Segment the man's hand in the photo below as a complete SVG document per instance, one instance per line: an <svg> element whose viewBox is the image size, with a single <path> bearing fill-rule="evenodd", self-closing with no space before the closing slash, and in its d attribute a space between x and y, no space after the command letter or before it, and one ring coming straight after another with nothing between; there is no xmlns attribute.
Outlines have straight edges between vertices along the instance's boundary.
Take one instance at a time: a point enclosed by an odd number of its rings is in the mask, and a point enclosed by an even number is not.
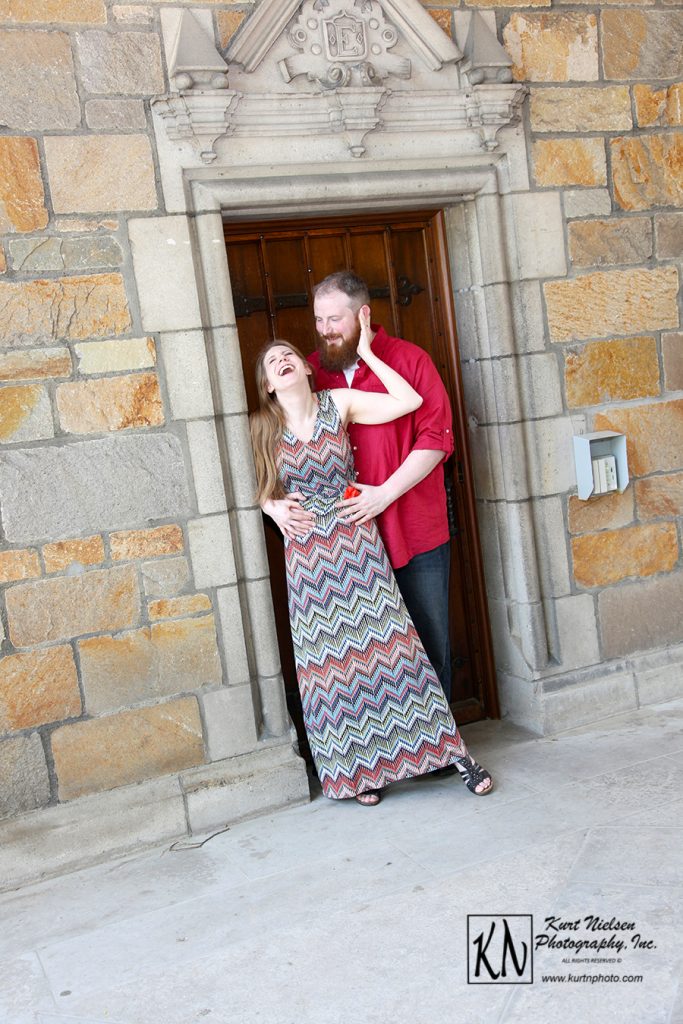
<svg viewBox="0 0 683 1024"><path fill-rule="evenodd" d="M275 500L271 499L265 502L262 506L263 511L272 518L284 536L290 539L295 539L311 530L315 523L315 515L302 507L300 503L304 496L301 492L292 492L282 499Z"/></svg>
<svg viewBox="0 0 683 1024"><path fill-rule="evenodd" d="M360 491L360 495L338 502L337 507L340 511L340 519L344 521L362 524L374 518L384 511L394 499L386 484L378 486L374 486L355 482L354 487Z"/></svg>

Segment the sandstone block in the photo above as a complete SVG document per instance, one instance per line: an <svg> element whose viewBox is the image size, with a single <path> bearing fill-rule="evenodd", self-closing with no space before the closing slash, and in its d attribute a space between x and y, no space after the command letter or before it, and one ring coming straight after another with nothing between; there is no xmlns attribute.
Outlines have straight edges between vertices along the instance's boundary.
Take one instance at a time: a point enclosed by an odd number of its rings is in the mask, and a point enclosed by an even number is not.
<svg viewBox="0 0 683 1024"><path fill-rule="evenodd" d="M48 237L12 240L9 246L14 270L29 274L53 271L65 271L70 272L93 269L104 269L118 267L123 261L123 255L117 241L109 235L95 234L88 237L78 238L66 238Z"/></svg>
<svg viewBox="0 0 683 1024"><path fill-rule="evenodd" d="M115 217L106 218L58 216L54 220L55 228L58 232L91 232L103 230L110 231L116 231L119 225L118 219Z"/></svg>
<svg viewBox="0 0 683 1024"><path fill-rule="evenodd" d="M45 545L42 550L46 574L66 571L71 567L101 564L105 557L103 538L98 534L87 538L60 541Z"/></svg>
<svg viewBox="0 0 683 1024"><path fill-rule="evenodd" d="M38 384L7 386L0 389L0 442L23 442L54 437L54 429L49 397L44 387Z"/></svg>
<svg viewBox="0 0 683 1024"><path fill-rule="evenodd" d="M0 273L5 273L7 267L5 254L4 247L0 243Z"/></svg>
<svg viewBox="0 0 683 1024"><path fill-rule="evenodd" d="M680 642L683 638L683 618L680 613L683 602L683 574L679 572L668 576L626 584L606 590L598 595L598 617L601 627L604 657L608 659Z"/></svg>
<svg viewBox="0 0 683 1024"><path fill-rule="evenodd" d="M549 13L513 13L503 33L504 45L514 62L513 75L517 81L589 81L598 79L598 60L597 19L595 15L575 12L563 14Z"/></svg>
<svg viewBox="0 0 683 1024"><path fill-rule="evenodd" d="M185 466L180 442L174 436L158 433L87 440L58 447L17 449L0 453L0 497L5 534L9 543L28 543L39 538L47 540L95 532L123 529L147 520L178 519L187 514L189 503Z"/></svg>
<svg viewBox="0 0 683 1024"><path fill-rule="evenodd" d="M679 557L679 547L676 526L672 523L659 523L650 525L638 525L575 537L571 540L575 579L580 586L589 587L607 586L629 577L646 577L661 572L670 572L675 566Z"/></svg>
<svg viewBox="0 0 683 1024"><path fill-rule="evenodd" d="M40 4L32 0L0 0L0 20L4 22L53 24L58 23L106 23L106 9L104 0L40 0Z"/></svg>
<svg viewBox="0 0 683 1024"><path fill-rule="evenodd" d="M683 124L683 83L678 83L658 90L649 85L641 84L636 84L633 88L634 97L636 106L636 116L638 125L642 127L649 127L656 126L660 127L677 126Z"/></svg>
<svg viewBox="0 0 683 1024"><path fill-rule="evenodd" d="M45 756L40 736L35 732L27 736L21 736L8 739L0 743L0 777L3 781L0 791L0 819L38 808L48 803L50 798L50 786Z"/></svg>
<svg viewBox="0 0 683 1024"><path fill-rule="evenodd" d="M0 124L24 132L75 128L80 124L81 116L69 36L61 32L25 31L0 31Z"/></svg>
<svg viewBox="0 0 683 1024"><path fill-rule="evenodd" d="M227 11L217 11L216 18L218 32L219 44L221 49L225 49L246 17L245 12ZM451 25L449 23L445 30L450 34ZM445 12L450 15L451 12Z"/></svg>
<svg viewBox="0 0 683 1024"><path fill-rule="evenodd" d="M655 246L657 256L661 259L679 259L683 253L683 213L670 213L655 215Z"/></svg>
<svg viewBox="0 0 683 1024"><path fill-rule="evenodd" d="M531 95L531 128L537 132L579 132L624 130L632 128L631 104L628 86L616 86L604 88L592 88L586 87L533 89Z"/></svg>
<svg viewBox="0 0 683 1024"><path fill-rule="evenodd" d="M8 655L0 660L0 732L20 730L79 716L81 712L81 700L73 654L70 646L64 645L40 650Z"/></svg>
<svg viewBox="0 0 683 1024"><path fill-rule="evenodd" d="M127 628L138 623L140 614L140 604L136 574L133 567L123 566L110 569L92 570L71 577L51 578L32 583L18 583L6 592L6 602L10 637L15 646L22 647L34 644L67 639L86 634Z"/></svg>
<svg viewBox="0 0 683 1024"><path fill-rule="evenodd" d="M52 749L61 800L69 800L84 794L115 788L198 765L204 761L203 738L197 703L194 698L186 698L153 707L139 709L62 727L52 734Z"/></svg>
<svg viewBox="0 0 683 1024"><path fill-rule="evenodd" d="M40 346L59 340L82 340L86 338L120 334L129 330L131 323L122 276L116 273L50 279L22 282L0 282L0 331L5 347Z"/></svg>
<svg viewBox="0 0 683 1024"><path fill-rule="evenodd" d="M53 207L55 213L116 211L125 210L151 210L157 207L155 176L149 139L144 135L47 136L44 141Z"/></svg>
<svg viewBox="0 0 683 1024"><path fill-rule="evenodd" d="M104 31L95 30L76 35L76 42L81 68L81 76L85 89L90 93L133 95L155 95L163 92L165 87L161 61L160 40L155 33L138 31L113 33Z"/></svg>
<svg viewBox="0 0 683 1024"><path fill-rule="evenodd" d="M140 24L147 25L154 19L154 12L152 6L142 5L125 5L115 4L112 8L112 14L116 21L122 24Z"/></svg>
<svg viewBox="0 0 683 1024"><path fill-rule="evenodd" d="M37 552L33 549L15 549L0 552L0 584L16 581L22 579L41 577L41 568Z"/></svg>
<svg viewBox="0 0 683 1024"><path fill-rule="evenodd" d="M168 621L116 636L98 637L81 641L79 647L86 711L92 714L98 714L200 688L206 685L220 683L222 674L217 647L213 615Z"/></svg>
<svg viewBox="0 0 683 1024"><path fill-rule="evenodd" d="M652 270L639 269L593 273L570 280L545 282L543 286L545 292L551 340L556 342L614 335L631 335L658 329L678 326L677 294L679 286L678 273L674 267L663 267Z"/></svg>
<svg viewBox="0 0 683 1024"><path fill-rule="evenodd" d="M629 468L632 476L644 476L652 473L683 469L683 399L659 403L625 408L614 408L596 415L594 421L594 430L611 429L625 434L627 441Z"/></svg>
<svg viewBox="0 0 683 1024"><path fill-rule="evenodd" d="M568 524L570 534L594 533L600 530L614 530L634 521L634 490L630 486L621 495L617 492L593 497L584 502L574 495L570 496L568 506Z"/></svg>
<svg viewBox="0 0 683 1024"><path fill-rule="evenodd" d="M566 353L565 372L567 402L570 407L591 406L618 400L625 400L659 395L660 391L658 353L654 336L592 343Z"/></svg>
<svg viewBox="0 0 683 1024"><path fill-rule="evenodd" d="M450 36L452 32L452 9L445 8L429 8L428 12L446 34Z"/></svg>
<svg viewBox="0 0 683 1024"><path fill-rule="evenodd" d="M144 591L148 598L168 598L178 594L187 586L190 580L189 564L186 558L174 557L158 561L145 562L141 566L141 572Z"/></svg>
<svg viewBox="0 0 683 1024"><path fill-rule="evenodd" d="M638 516L641 520L655 519L683 515L683 473L676 473L650 477L635 481L635 491Z"/></svg>
<svg viewBox="0 0 683 1024"><path fill-rule="evenodd" d="M613 185L615 198L622 208L628 210L643 210L659 206L683 206L683 134L661 133L656 135L614 139L611 143Z"/></svg>
<svg viewBox="0 0 683 1024"><path fill-rule="evenodd" d="M156 363L156 348L153 338L146 337L142 338L125 339L97 342L87 342L75 345L74 350L77 356L79 372L83 374L102 374L126 370L133 370L154 367Z"/></svg>
<svg viewBox="0 0 683 1024"><path fill-rule="evenodd" d="M553 0L465 0L465 7L485 8L530 7L550 7Z"/></svg>
<svg viewBox="0 0 683 1024"><path fill-rule="evenodd" d="M567 218L575 218L591 216L603 216L611 213L611 198L608 189L576 189L564 191L564 210Z"/></svg>
<svg viewBox="0 0 683 1024"><path fill-rule="evenodd" d="M683 75L683 50L680 44L683 33L683 12L639 11L626 9L602 12L602 40L604 73L606 78L617 80L677 78Z"/></svg>
<svg viewBox="0 0 683 1024"><path fill-rule="evenodd" d="M45 206L44 195L37 144L35 139L27 137L0 136L0 233L12 231L29 232L44 228L48 222L48 214Z"/></svg>
<svg viewBox="0 0 683 1024"><path fill-rule="evenodd" d="M150 601L148 605L148 612L150 619L178 618L194 614L199 612L211 610L211 601L208 595L199 593L178 597Z"/></svg>
<svg viewBox="0 0 683 1024"><path fill-rule="evenodd" d="M645 262L651 257L653 249L652 230L649 218L639 217L635 218L613 218L606 220L586 220L569 225L569 249L571 262L578 267L610 265Z"/></svg>
<svg viewBox="0 0 683 1024"><path fill-rule="evenodd" d="M539 186L554 186L577 185L587 186L606 185L607 178L605 148L603 140L596 138L575 138L569 139L540 140L533 143L532 149L533 159L533 172L535 180Z"/></svg>
<svg viewBox="0 0 683 1024"><path fill-rule="evenodd" d="M664 372L665 388L672 391L683 390L683 333L663 333L662 338L662 353Z"/></svg>
<svg viewBox="0 0 683 1024"><path fill-rule="evenodd" d="M60 421L63 430L72 433L95 433L147 426L160 426L164 421L162 402L156 373L138 373L129 375L66 383L58 385L56 395Z"/></svg>
<svg viewBox="0 0 683 1024"><path fill-rule="evenodd" d="M126 531L112 533L110 537L111 554L112 560L128 560L172 554L182 551L184 547L184 540L181 526L171 524L148 530Z"/></svg>
<svg viewBox="0 0 683 1024"><path fill-rule="evenodd" d="M127 130L145 128L147 123L143 100L108 98L106 99L95 99L87 101L85 105L86 119L88 126L93 129Z"/></svg>

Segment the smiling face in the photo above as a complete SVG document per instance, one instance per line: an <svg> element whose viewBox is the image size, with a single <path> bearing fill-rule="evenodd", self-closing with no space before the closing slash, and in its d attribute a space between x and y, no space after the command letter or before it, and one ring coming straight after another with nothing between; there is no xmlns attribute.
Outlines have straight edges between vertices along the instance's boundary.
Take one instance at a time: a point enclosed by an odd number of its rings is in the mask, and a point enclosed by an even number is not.
<svg viewBox="0 0 683 1024"><path fill-rule="evenodd" d="M256 369L257 385L262 401L276 396L278 392L288 390L306 380L306 386L310 388L311 367L298 350L293 346L285 342L276 341L271 343L263 350L258 359Z"/></svg>
<svg viewBox="0 0 683 1024"><path fill-rule="evenodd" d="M320 354L320 361L323 368L330 371L340 371L349 367L356 361L360 329L358 310L350 297L340 290L317 294L314 301L314 310L316 329L318 333L317 347Z"/></svg>

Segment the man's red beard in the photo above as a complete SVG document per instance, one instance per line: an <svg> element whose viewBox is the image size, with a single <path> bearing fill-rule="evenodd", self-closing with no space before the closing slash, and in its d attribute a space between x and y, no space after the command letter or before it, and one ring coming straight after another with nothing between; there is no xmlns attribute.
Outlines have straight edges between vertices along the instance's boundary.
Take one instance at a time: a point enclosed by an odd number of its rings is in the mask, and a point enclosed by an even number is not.
<svg viewBox="0 0 683 1024"><path fill-rule="evenodd" d="M318 335L317 344L317 349L320 355L320 364L322 368L330 372L340 372L352 366L357 361L357 348L360 337L360 325L358 325L353 336L331 346L325 337Z"/></svg>

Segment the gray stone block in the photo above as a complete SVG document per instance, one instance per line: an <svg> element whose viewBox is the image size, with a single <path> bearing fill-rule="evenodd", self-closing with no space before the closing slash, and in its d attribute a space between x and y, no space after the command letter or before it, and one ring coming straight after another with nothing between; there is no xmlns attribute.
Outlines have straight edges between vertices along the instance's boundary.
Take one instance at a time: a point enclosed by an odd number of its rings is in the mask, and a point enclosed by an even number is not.
<svg viewBox="0 0 683 1024"><path fill-rule="evenodd" d="M143 587L147 598L162 598L176 596L185 589L190 579L190 573L187 559L183 557L169 558L142 563L141 568Z"/></svg>
<svg viewBox="0 0 683 1024"><path fill-rule="evenodd" d="M237 578L232 539L231 525L227 513L191 520L188 524L188 536L191 560L195 582L198 589L205 589L228 585L236 582Z"/></svg>
<svg viewBox="0 0 683 1024"><path fill-rule="evenodd" d="M123 32L115 33L97 30L91 30L77 35L76 42L81 68L81 75L84 87L88 92L133 95L154 95L164 91L164 79L161 62L160 41L154 32Z"/></svg>
<svg viewBox="0 0 683 1024"><path fill-rule="evenodd" d="M251 507L255 504L256 482L253 460L251 456L251 445L248 418L246 414L222 417L223 431L227 453L232 499L237 508Z"/></svg>
<svg viewBox="0 0 683 1024"><path fill-rule="evenodd" d="M631 672L607 675L587 683L567 685L556 691L545 693L543 699L543 735L551 735L635 709L637 705L634 678Z"/></svg>
<svg viewBox="0 0 683 1024"><path fill-rule="evenodd" d="M195 419L214 416L214 409L207 361L206 344L202 332L181 332L162 335L159 344L161 363L166 376L167 386L173 419Z"/></svg>
<svg viewBox="0 0 683 1024"><path fill-rule="evenodd" d="M208 514L225 511L227 506L221 459L215 424L214 420L196 420L187 423L187 434L198 509L201 514Z"/></svg>
<svg viewBox="0 0 683 1024"><path fill-rule="evenodd" d="M609 658L619 657L638 651L644 651L680 642L683 638L683 573L679 572L606 589L598 596L598 616L602 638L604 657Z"/></svg>
<svg viewBox="0 0 683 1024"><path fill-rule="evenodd" d="M14 269L26 273L40 273L52 271L73 271L119 267L124 259L119 244L111 235L92 234L85 236L60 238L48 237L11 240L9 248Z"/></svg>
<svg viewBox="0 0 683 1024"><path fill-rule="evenodd" d="M61 446L7 451L0 456L0 485L2 521L7 539L12 543L26 543L41 539L53 540L89 533L138 527L148 521L187 515L189 500L183 455L178 439L171 435L148 433L83 441Z"/></svg>
<svg viewBox="0 0 683 1024"><path fill-rule="evenodd" d="M146 127L146 118L143 101L133 99L105 98L89 100L85 103L86 119L89 127L95 129L109 129L122 130Z"/></svg>
<svg viewBox="0 0 683 1024"><path fill-rule="evenodd" d="M252 689L250 684L239 686L232 686L209 692L199 697L203 706L209 757L210 761L214 762L246 753L257 746L258 739Z"/></svg>
<svg viewBox="0 0 683 1024"><path fill-rule="evenodd" d="M183 774L182 781L185 792L191 833L200 833L249 816L266 812L281 807L308 802L310 795L305 765L288 742L283 745L272 746L194 771Z"/></svg>
<svg viewBox="0 0 683 1024"><path fill-rule="evenodd" d="M568 190L564 192L564 205L566 218L575 218L587 216L605 216L611 214L611 200L609 190L605 189L584 189Z"/></svg>
<svg viewBox="0 0 683 1024"><path fill-rule="evenodd" d="M50 785L43 747L39 735L33 733L27 736L13 737L0 743L0 817L7 817L41 807L48 803L50 798Z"/></svg>
<svg viewBox="0 0 683 1024"><path fill-rule="evenodd" d="M175 331L202 327L187 217L182 215L128 220L128 227L144 329L150 331Z"/></svg>

